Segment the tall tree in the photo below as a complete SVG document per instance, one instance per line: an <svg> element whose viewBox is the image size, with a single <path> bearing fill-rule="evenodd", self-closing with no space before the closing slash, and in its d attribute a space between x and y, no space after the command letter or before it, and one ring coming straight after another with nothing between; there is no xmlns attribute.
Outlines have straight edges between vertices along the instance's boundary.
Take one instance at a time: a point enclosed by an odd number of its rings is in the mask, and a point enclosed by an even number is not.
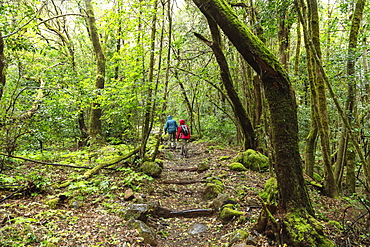
<svg viewBox="0 0 370 247"><path fill-rule="evenodd" d="M317 0L307 0L307 8L301 5L303 1L295 1L295 2L296 9L302 14L299 16L305 16L306 12L302 12L306 9L308 10L307 17L303 18L300 20L305 27L304 32L304 38L308 57L309 69L314 69L309 72L311 95L312 102L311 103L312 111L311 116L315 117L311 120L316 122L310 126L313 128L318 128L318 133L320 137L320 141L325 172L324 180L325 194L331 197L338 197L338 189L335 183L330 154L329 122L327 106L327 100L325 82L323 76L320 72L320 65L313 57L315 53L321 61L321 53L319 31L319 22ZM309 45L308 42L312 42L312 45ZM316 132L311 130L311 134ZM310 141L308 144L312 144Z"/></svg>
<svg viewBox="0 0 370 247"><path fill-rule="evenodd" d="M227 2L223 0L209 0L205 1L197 0L192 0L201 11L213 18L244 58L261 77L271 115L272 141L276 157L275 169L277 176L278 185L280 197L279 206L279 211L285 230L281 232L288 244L296 246L308 246L311 244L332 246L332 243L325 237L319 224L313 223L317 221L313 218L314 213L307 192L303 177L302 166L298 146L298 130L297 109L294 95L289 78L282 66L273 55L266 47L238 18ZM310 224L313 228L300 231L297 238L296 228L299 222L306 222L303 224Z"/></svg>
<svg viewBox="0 0 370 247"><path fill-rule="evenodd" d="M91 5L91 0L84 0L86 8L87 16L87 20L89 28L89 32L91 40L94 50L96 58L97 65L96 69L95 87L98 95L99 94L99 90L104 89L105 80L106 64L106 59L104 55L103 50L100 43L99 34L96 26L95 17L92 4ZM90 119L89 133L93 140L98 140L102 138L102 123L101 119L102 115L102 110L100 104L96 98L92 104L91 110Z"/></svg>
<svg viewBox="0 0 370 247"><path fill-rule="evenodd" d="M357 90L355 76L355 66L357 57L356 50L358 42L358 37L364 10L365 6L366 0L357 0L351 22L352 22L350 31L347 55L347 85L348 89L347 94L347 98L345 108L350 125L352 125L352 119L356 118L355 114ZM346 181L350 192L354 193L355 183L354 178L355 170L355 159L354 152L350 151L350 155L346 156L347 152L349 136L347 127L343 125L343 130L340 137L338 149L337 158L335 165L335 178L337 186L340 188L342 181L343 172L346 159L348 163L347 170L348 177Z"/></svg>
<svg viewBox="0 0 370 247"><path fill-rule="evenodd" d="M150 44L150 52L149 61L148 76L147 80L148 80L145 105L144 108L144 117L143 121L141 142L140 157L144 158L146 146L149 136L151 129L151 124L153 115L152 114L154 105L153 88L154 90L153 82L154 80L155 54L156 35L157 31L157 20L158 0L154 0L153 11L151 31Z"/></svg>
<svg viewBox="0 0 370 247"><path fill-rule="evenodd" d="M5 72L5 63L4 46L4 40L0 31L0 99L2 98L3 92L5 85L6 81Z"/></svg>
<svg viewBox="0 0 370 247"><path fill-rule="evenodd" d="M209 16L205 13L209 26L212 36L212 42L207 40L198 34L195 35L208 45L212 50L215 56L220 68L221 79L226 90L227 94L230 99L234 113L242 130L244 138L243 146L244 150L249 149L256 149L254 129L253 128L250 120L247 115L246 111L234 87L230 72L229 66L221 47L221 36L216 22Z"/></svg>

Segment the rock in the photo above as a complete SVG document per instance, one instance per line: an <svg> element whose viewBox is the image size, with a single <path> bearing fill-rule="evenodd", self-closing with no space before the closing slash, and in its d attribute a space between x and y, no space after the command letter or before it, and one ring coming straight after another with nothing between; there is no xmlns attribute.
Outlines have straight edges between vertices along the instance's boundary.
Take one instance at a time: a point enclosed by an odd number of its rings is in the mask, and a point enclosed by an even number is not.
<svg viewBox="0 0 370 247"><path fill-rule="evenodd" d="M227 160L231 158L230 156L223 156L219 157L219 159L220 161L225 160Z"/></svg>
<svg viewBox="0 0 370 247"><path fill-rule="evenodd" d="M216 198L218 195L219 194L223 192L223 187L217 184L211 183L207 183L206 187L203 193L203 198L206 200L208 200Z"/></svg>
<svg viewBox="0 0 370 247"><path fill-rule="evenodd" d="M56 206L57 208L59 202L59 198L55 198L51 199L45 202L46 205L51 209L56 209Z"/></svg>
<svg viewBox="0 0 370 247"><path fill-rule="evenodd" d="M134 193L132 189L130 188L126 190L124 194L124 200L127 201L134 199Z"/></svg>
<svg viewBox="0 0 370 247"><path fill-rule="evenodd" d="M238 162L234 162L235 163L231 163L229 166L230 171L231 170L238 171L244 171L248 170L244 167L244 165Z"/></svg>
<svg viewBox="0 0 370 247"><path fill-rule="evenodd" d="M218 195L213 201L211 204L211 207L216 210L219 210L224 203L223 202L229 199L229 196L228 196L224 194L218 194Z"/></svg>
<svg viewBox="0 0 370 247"><path fill-rule="evenodd" d="M149 208L147 204L129 204L127 208L122 211L121 216L122 218L126 220L135 219L135 220L140 219L145 215Z"/></svg>
<svg viewBox="0 0 370 247"><path fill-rule="evenodd" d="M210 165L207 163L203 162L201 163L200 163L197 165L198 171L205 171L209 169L210 169Z"/></svg>
<svg viewBox="0 0 370 247"><path fill-rule="evenodd" d="M153 162L147 161L143 163L140 168L142 172L150 176L155 177L159 177L162 171L162 169L160 165L156 162Z"/></svg>
<svg viewBox="0 0 370 247"><path fill-rule="evenodd" d="M233 209L228 207L226 204L225 207L220 211L219 215L219 219L224 223L226 223L244 214L244 213Z"/></svg>
<svg viewBox="0 0 370 247"><path fill-rule="evenodd" d="M239 229L234 232L233 232L229 238L229 244L231 245L235 243L240 242L246 239L247 239L248 235L249 235L248 232L247 232L243 230Z"/></svg>
<svg viewBox="0 0 370 247"><path fill-rule="evenodd" d="M69 207L72 208L76 208L76 209L81 207L82 206L82 202L75 200L70 200L69 203Z"/></svg>
<svg viewBox="0 0 370 247"><path fill-rule="evenodd" d="M197 234L202 233L207 231L208 229L207 225L198 223L194 223L196 224L193 224L189 227L188 232L190 234Z"/></svg>
<svg viewBox="0 0 370 247"><path fill-rule="evenodd" d="M251 170L261 172L265 172L269 170L269 161L268 157L262 154L257 151L250 149L247 150L239 153L233 160L235 162L243 164L244 167Z"/></svg>
<svg viewBox="0 0 370 247"><path fill-rule="evenodd" d="M127 222L127 223L129 227L137 229L139 232L139 237L141 237L143 238L145 243L150 245L152 246L156 246L158 245L155 235L148 225L147 225L143 222L139 220L132 219Z"/></svg>

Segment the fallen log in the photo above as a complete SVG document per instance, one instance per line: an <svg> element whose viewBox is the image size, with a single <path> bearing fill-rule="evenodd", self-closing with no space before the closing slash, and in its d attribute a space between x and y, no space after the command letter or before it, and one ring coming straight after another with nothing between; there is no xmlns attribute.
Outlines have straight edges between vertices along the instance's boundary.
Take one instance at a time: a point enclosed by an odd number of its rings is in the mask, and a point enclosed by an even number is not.
<svg viewBox="0 0 370 247"><path fill-rule="evenodd" d="M139 148L129 153L111 160L104 162L94 167L87 171L80 177L76 179L71 179L60 182L53 186L55 188L61 188L69 186L71 183L77 180L87 179L98 172L100 170L106 167L119 163L119 162L124 160L139 152L140 149Z"/></svg>
<svg viewBox="0 0 370 247"><path fill-rule="evenodd" d="M206 183L206 181L198 180L180 180L182 181L174 180L167 180L160 182L163 184L181 184L179 185L186 184L202 183Z"/></svg>
<svg viewBox="0 0 370 247"><path fill-rule="evenodd" d="M201 217L212 216L214 212L214 209L195 209L179 211L172 211L172 210L160 207L157 207L152 213L152 215L157 217L168 218L181 217L190 218Z"/></svg>
<svg viewBox="0 0 370 247"><path fill-rule="evenodd" d="M189 168L168 168L168 170L177 171L198 171L198 168L196 167L191 167Z"/></svg>

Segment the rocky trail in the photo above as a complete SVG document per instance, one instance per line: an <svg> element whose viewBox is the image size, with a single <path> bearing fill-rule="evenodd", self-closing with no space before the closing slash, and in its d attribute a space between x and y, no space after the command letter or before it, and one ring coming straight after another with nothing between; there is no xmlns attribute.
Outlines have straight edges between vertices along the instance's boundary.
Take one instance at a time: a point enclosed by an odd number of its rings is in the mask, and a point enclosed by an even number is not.
<svg viewBox="0 0 370 247"><path fill-rule="evenodd" d="M232 240L232 235L235 230L247 228L253 224L258 217L260 205L256 197L263 188L264 182L267 178L266 173L264 175L252 172L241 172L231 171L228 167L232 159L236 154L238 150L229 150L211 145L190 143L189 148L189 158L182 157L179 150L172 150L168 149L163 153L164 157L164 169L159 179L155 182L158 186L145 198L149 201L158 201L162 207L175 211L194 210L203 210L201 209L213 210L213 214L201 217L176 217L158 220L157 224L161 230L158 239L159 246L224 246ZM218 209L226 202L222 201L228 198L233 198L238 210L245 213L242 222L236 219L226 223L222 223L218 218ZM206 183L210 178L216 178L223 182L224 192L217 199L209 200L204 198ZM256 246L266 242L264 237L257 235L249 237L251 244Z"/></svg>

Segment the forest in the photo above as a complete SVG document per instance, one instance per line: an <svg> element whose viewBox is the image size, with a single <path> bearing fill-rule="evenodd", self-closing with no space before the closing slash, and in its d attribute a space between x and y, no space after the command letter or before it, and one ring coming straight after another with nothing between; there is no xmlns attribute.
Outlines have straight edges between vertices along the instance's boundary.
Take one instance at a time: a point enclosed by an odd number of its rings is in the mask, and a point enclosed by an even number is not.
<svg viewBox="0 0 370 247"><path fill-rule="evenodd" d="M369 29L370 15L369 6L365 0L130 0L0 0L0 246L210 246L370 246L370 113ZM176 147L171 147L165 125L169 115L180 125L180 119L185 121L191 132L187 141L188 155L182 155L183 140L176 140Z"/></svg>

